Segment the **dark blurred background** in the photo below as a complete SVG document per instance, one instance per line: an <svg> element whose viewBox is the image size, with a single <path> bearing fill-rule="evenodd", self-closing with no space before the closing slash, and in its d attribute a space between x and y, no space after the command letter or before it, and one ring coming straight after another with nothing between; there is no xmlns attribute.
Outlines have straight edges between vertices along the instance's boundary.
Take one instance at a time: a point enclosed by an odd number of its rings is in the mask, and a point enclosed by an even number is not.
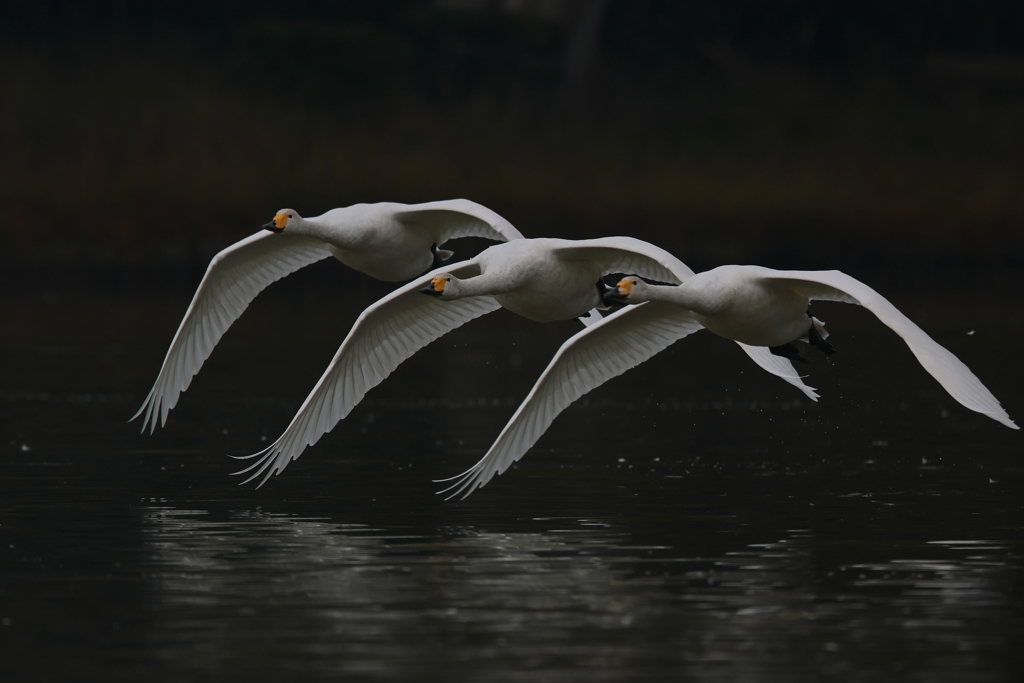
<svg viewBox="0 0 1024 683"><path fill-rule="evenodd" d="M857 307L815 303L839 353L800 369L823 396L818 404L752 366L734 343L696 334L571 405L522 462L464 503L444 503L431 481L461 473L483 455L577 322L538 324L503 311L472 322L423 349L368 394L348 418L264 487L237 486L235 455L252 454L282 434L363 308L395 288L325 260L271 286L230 329L156 435L126 421L141 405L210 258L288 206L307 216L357 202L474 199L505 216L528 236L633 235L667 248L696 270L745 261L778 268L841 269L873 286L968 365L1020 423L1024 413L1024 6L1021 0L423 0L357 2L298 0L1 0L0 10L0 682L78 680L86 670L107 681L447 680L458 670L464 680L752 680L1019 681L1024 638L1024 478L1020 434L957 405L885 326ZM464 259L486 243L459 239L451 247Z"/></svg>
<svg viewBox="0 0 1024 683"><path fill-rule="evenodd" d="M528 236L590 237L626 233L663 245L698 270L729 262L753 262L784 268L842 268L912 288L918 277L960 288L1018 283L1024 246L1024 4L1015 1L859 0L852 2L720 0L410 0L386 2L246 1L60 2L9 0L0 6L0 257L6 291L36 291L63 283L132 292L193 288L210 256L288 206L308 216L351 203L470 198L501 212Z"/></svg>

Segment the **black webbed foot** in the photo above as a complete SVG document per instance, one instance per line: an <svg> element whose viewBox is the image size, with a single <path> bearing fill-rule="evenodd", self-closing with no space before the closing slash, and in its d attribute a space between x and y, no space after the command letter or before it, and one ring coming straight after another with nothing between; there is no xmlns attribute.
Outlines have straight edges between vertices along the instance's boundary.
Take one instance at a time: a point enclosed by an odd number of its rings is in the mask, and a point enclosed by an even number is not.
<svg viewBox="0 0 1024 683"><path fill-rule="evenodd" d="M792 342L784 345L772 347L768 347L772 354L790 359L792 361L796 361L807 364L809 361L806 357L802 355L797 347Z"/></svg>

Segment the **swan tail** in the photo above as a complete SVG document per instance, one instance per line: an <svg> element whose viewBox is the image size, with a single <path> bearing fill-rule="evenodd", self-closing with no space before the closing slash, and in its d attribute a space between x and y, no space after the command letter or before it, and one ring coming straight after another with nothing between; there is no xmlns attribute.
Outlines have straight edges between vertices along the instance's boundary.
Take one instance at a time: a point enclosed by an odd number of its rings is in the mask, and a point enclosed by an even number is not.
<svg viewBox="0 0 1024 683"><path fill-rule="evenodd" d="M433 258L432 262L428 270L423 275L433 271L442 266L455 254L452 251L438 248L436 243L431 246L431 251Z"/></svg>
<svg viewBox="0 0 1024 683"><path fill-rule="evenodd" d="M823 340L827 339L829 336L829 334L825 328L825 323L816 318L812 316L811 319L812 327Z"/></svg>

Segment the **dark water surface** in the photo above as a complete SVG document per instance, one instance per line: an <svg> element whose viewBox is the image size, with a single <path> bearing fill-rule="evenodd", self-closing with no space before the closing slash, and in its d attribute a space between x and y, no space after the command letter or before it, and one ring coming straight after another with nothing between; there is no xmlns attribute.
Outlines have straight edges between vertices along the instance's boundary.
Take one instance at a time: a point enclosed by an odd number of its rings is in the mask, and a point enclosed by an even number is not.
<svg viewBox="0 0 1024 683"><path fill-rule="evenodd" d="M809 380L824 396L817 406L754 367L734 345L702 332L604 387L565 412L524 461L464 502L443 502L431 480L456 474L481 456L574 323L539 326L501 312L457 330L404 365L319 444L260 490L238 486L228 454L252 453L280 433L329 360L358 310L356 302L300 304L285 298L260 302L230 331L161 431L152 437L125 423L147 391L188 299L169 296L156 301L81 296L4 303L0 405L4 429L0 505L0 680L315 680L613 681L658 680L761 681L1012 681L1024 674L1024 470L1021 435L955 404L920 367L899 340L862 310L839 304L818 307L840 351L832 360L814 357ZM973 368L1018 422L1024 418L1021 301L901 300L896 303Z"/></svg>

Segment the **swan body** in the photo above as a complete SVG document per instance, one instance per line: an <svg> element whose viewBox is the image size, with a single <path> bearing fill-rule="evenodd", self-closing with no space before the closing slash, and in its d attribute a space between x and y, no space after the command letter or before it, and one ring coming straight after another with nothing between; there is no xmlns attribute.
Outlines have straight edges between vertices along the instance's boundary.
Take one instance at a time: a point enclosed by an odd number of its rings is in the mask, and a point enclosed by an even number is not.
<svg viewBox="0 0 1024 683"><path fill-rule="evenodd" d="M724 266L697 274L677 287L656 289L638 279L633 296L625 300L631 303L656 299L669 302L690 310L703 327L720 336L755 346L770 347L780 346L806 337L810 323L807 313L809 302L808 297L788 287L763 286L760 270L768 270L754 267Z"/></svg>
<svg viewBox="0 0 1024 683"><path fill-rule="evenodd" d="M462 199L411 205L396 203L360 204L332 210L315 218L303 218L292 209L283 209L259 232L219 252L212 260L175 335L153 387L133 420L145 413L142 429L154 431L158 423L164 426L168 414L223 334L258 294L270 284L310 264L332 256L348 266L377 279L388 281L410 280L439 265L452 253L436 249L450 239L473 236L502 241L523 239L521 233L499 215L484 206Z"/></svg>
<svg viewBox="0 0 1024 683"><path fill-rule="evenodd" d="M583 316L601 301L597 279L608 273L637 272L662 282L680 282L692 275L692 271L668 252L642 241L622 236L588 240L522 239L491 246L472 259L418 278L373 304L361 314L328 367L283 434L267 448L246 458L256 458L255 462L238 474L253 472L246 482L262 476L261 485L321 438L352 410L369 390L385 379L397 366L427 344L468 321L503 307L535 321L545 322ZM765 353L750 355L764 368L792 383L803 385L788 361Z"/></svg>
<svg viewBox="0 0 1024 683"><path fill-rule="evenodd" d="M657 354L679 339L705 328L728 339L761 348L778 347L815 336L826 337L823 324L808 313L810 300L840 301L864 306L900 336L928 372L962 405L1014 429L1018 429L994 396L964 364L869 286L839 271L779 271L761 267L731 265L696 274L677 286L650 285L637 277L625 277L609 297L634 305L621 309L573 336L563 344L527 397L483 458L467 471L452 478L451 495L468 495L525 455L561 411L585 393Z"/></svg>
<svg viewBox="0 0 1024 683"><path fill-rule="evenodd" d="M567 240L538 238L507 243L486 249L476 259L481 273L468 279L453 278L445 282L442 290L436 294L444 302L472 296L492 296L500 306L533 321L548 322L575 318L596 307L604 305L597 284L603 273L601 262L589 259L565 259L560 256L559 247L566 247ZM449 274L441 273L438 277L443 278Z"/></svg>
<svg viewBox="0 0 1024 683"><path fill-rule="evenodd" d="M506 221L485 207L466 200L452 200L416 205L393 203L359 204L331 210L318 217L305 219L291 209L283 209L276 215L288 217L281 230L291 235L308 237L322 242L330 254L347 266L380 280L395 282L412 279L435 267L432 248L454 237L475 236L505 241L523 236Z"/></svg>

